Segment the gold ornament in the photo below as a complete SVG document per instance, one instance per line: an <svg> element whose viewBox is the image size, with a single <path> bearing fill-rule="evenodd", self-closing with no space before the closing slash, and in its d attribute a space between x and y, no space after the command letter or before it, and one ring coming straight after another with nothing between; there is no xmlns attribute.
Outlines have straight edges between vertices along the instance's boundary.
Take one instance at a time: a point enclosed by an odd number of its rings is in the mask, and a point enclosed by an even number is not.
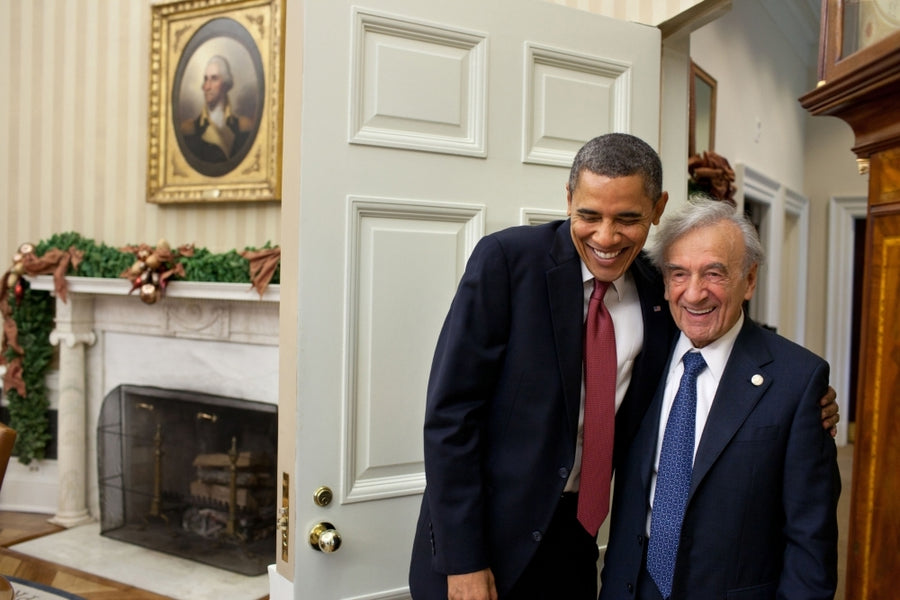
<svg viewBox="0 0 900 600"><path fill-rule="evenodd" d="M153 304L158 300L159 296L158 289L154 284L150 283L145 283L140 288L140 297L142 301L148 304Z"/></svg>

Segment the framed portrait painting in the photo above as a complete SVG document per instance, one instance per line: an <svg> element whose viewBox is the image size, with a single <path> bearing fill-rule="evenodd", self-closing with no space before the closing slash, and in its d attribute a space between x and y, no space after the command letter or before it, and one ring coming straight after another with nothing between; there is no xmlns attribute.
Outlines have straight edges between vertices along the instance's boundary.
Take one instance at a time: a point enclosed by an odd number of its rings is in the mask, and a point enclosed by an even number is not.
<svg viewBox="0 0 900 600"><path fill-rule="evenodd" d="M281 121L283 54L283 0L184 0L152 6L148 173L148 201L158 203L183 203L239 201L280 201L281 171Z"/></svg>

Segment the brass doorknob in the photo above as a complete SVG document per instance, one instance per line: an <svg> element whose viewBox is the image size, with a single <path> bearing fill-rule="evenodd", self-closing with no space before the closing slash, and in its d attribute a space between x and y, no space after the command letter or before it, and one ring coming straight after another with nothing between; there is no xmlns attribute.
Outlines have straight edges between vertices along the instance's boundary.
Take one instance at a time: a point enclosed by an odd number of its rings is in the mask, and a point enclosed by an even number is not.
<svg viewBox="0 0 900 600"><path fill-rule="evenodd" d="M326 553L331 553L335 552L340 548L342 540L340 535L333 524L326 522L322 522L315 525L309 532L309 541L310 545L314 550Z"/></svg>

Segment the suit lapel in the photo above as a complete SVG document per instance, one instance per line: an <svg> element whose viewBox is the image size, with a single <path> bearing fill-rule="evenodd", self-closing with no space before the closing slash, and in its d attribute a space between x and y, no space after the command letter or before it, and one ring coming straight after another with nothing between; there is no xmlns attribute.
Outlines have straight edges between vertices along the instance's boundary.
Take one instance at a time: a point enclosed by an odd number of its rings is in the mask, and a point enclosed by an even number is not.
<svg viewBox="0 0 900 600"><path fill-rule="evenodd" d="M616 433L615 462L617 466L628 453L628 448L641 426L662 377L671 352L671 345L676 336L677 331L671 318L669 309L664 297L662 281L657 271L649 263L643 252L635 260L629 270L633 276L640 299L643 323L643 335L642 348L632 366L632 375L625 398L616 415Z"/></svg>
<svg viewBox="0 0 900 600"><path fill-rule="evenodd" d="M576 429L581 400L583 321L584 300L580 258L575 250L570 233L570 222L566 221L557 230L550 251L554 264L546 273L548 296L558 364L564 380L564 393L569 425Z"/></svg>
<svg viewBox="0 0 900 600"><path fill-rule="evenodd" d="M695 491L724 449L735 435L771 384L770 376L761 368L773 360L763 340L759 326L745 316L744 324L737 338L723 374L700 441L694 462L690 495Z"/></svg>
<svg viewBox="0 0 900 600"><path fill-rule="evenodd" d="M643 418L635 439L635 448L640 454L640 466L641 484L649 503L649 493L659 437L660 428L666 425L660 422L661 408L665 392L667 375L669 370L678 338L674 337L669 344L668 357L664 365L656 370L659 374L658 381L652 400ZM669 309L666 307L667 314Z"/></svg>
<svg viewBox="0 0 900 600"><path fill-rule="evenodd" d="M633 449L639 453L639 468L642 490L646 490L645 497L649 504L649 493L658 440L659 428L663 426L660 422L661 406L665 388L665 377L662 377L636 437Z"/></svg>

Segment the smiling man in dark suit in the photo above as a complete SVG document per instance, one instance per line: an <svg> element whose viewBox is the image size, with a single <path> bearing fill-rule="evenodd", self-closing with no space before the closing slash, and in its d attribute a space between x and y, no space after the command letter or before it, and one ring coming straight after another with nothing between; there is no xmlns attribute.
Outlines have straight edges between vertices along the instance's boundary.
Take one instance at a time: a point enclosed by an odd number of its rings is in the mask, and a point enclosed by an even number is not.
<svg viewBox="0 0 900 600"><path fill-rule="evenodd" d="M576 156L566 188L569 220L508 229L482 238L472 254L439 338L428 388L425 430L426 488L411 560L410 585L414 599L549 598L596 600L596 530L587 532L576 519L576 492L579 483L584 319L595 277L614 284L605 297L615 325L619 374L617 433L636 429L663 366L674 328L665 308L659 274L640 254L652 224L657 223L667 201L659 156L647 143L627 134L608 134L588 142Z"/></svg>
<svg viewBox="0 0 900 600"><path fill-rule="evenodd" d="M753 296L763 252L753 226L730 205L707 198L698 198L661 224L651 256L662 272L671 313L681 332L672 352L667 376L661 385L623 465L617 470L610 539L602 575L601 600L717 599L726 598L812 600L833 598L837 576L837 502L841 487L834 441L822 427L816 401L826 392L829 368L825 360L753 322L743 314L743 303Z"/></svg>

